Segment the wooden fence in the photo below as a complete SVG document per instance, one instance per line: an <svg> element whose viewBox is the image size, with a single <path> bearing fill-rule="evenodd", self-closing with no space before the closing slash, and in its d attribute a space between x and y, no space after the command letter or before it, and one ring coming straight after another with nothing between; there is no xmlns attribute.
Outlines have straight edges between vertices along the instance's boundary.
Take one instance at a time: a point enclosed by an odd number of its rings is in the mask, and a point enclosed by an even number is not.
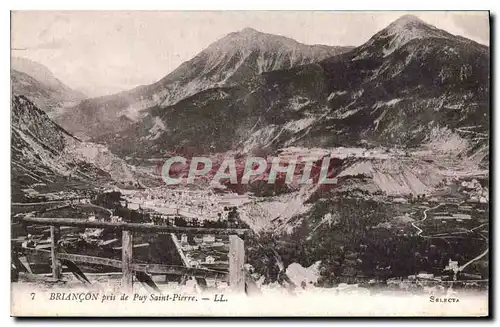
<svg viewBox="0 0 500 327"><path fill-rule="evenodd" d="M245 274L243 265L245 261L244 241L239 237L246 233L248 229L222 228L202 228L163 226L134 223L116 222L90 221L82 219L64 218L49 218L25 217L21 220L26 224L50 226L51 245L50 250L30 248L23 248L24 252L32 253L43 258L51 258L52 276L56 279L60 279L62 274L60 260L69 260L75 263L95 264L122 269L122 287L126 290L132 290L134 272L138 271L153 274L160 274L187 275L199 278L215 278L228 281L231 289L240 292L245 290ZM185 266L178 266L158 264L133 263L133 232L187 233L200 234L229 235L229 272L227 273L221 271L203 268L196 268ZM122 231L122 260L76 254L63 253L59 248L60 226L70 226L86 228L114 228Z"/></svg>

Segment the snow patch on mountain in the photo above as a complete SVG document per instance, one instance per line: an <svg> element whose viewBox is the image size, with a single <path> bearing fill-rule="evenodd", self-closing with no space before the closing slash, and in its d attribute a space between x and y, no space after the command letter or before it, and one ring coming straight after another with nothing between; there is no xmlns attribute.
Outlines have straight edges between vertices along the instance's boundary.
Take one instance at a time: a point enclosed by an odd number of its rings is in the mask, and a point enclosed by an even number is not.
<svg viewBox="0 0 500 327"><path fill-rule="evenodd" d="M393 100L385 101L378 101L374 104L372 108L373 108L372 114L380 108L385 106L390 107L395 105L401 101L403 100L401 99L391 99Z"/></svg>
<svg viewBox="0 0 500 327"><path fill-rule="evenodd" d="M310 100L304 97L298 96L296 96L289 99L289 105L290 109L297 111L301 110L302 109L310 104Z"/></svg>
<svg viewBox="0 0 500 327"><path fill-rule="evenodd" d="M148 130L149 134L148 138L146 139L153 140L158 139L166 129L164 122L159 118L161 117L156 116L153 120L153 126Z"/></svg>
<svg viewBox="0 0 500 327"><path fill-rule="evenodd" d="M316 118L312 117L308 117L310 118L305 118L293 121L288 122L282 127L285 129L292 132L297 132L303 130L308 127L312 125L316 120Z"/></svg>
<svg viewBox="0 0 500 327"><path fill-rule="evenodd" d="M356 108L345 111L341 111L341 110L336 111L331 115L328 117L335 119L345 119L353 115L363 109L360 107L358 108Z"/></svg>
<svg viewBox="0 0 500 327"><path fill-rule="evenodd" d="M379 130L378 129L379 124L382 119L384 118L388 111L387 109L382 112L382 113L378 118L374 120L375 131Z"/></svg>
<svg viewBox="0 0 500 327"><path fill-rule="evenodd" d="M246 152L250 151L250 150L264 146L270 143L279 127L280 126L274 125L270 125L263 128L259 129L254 132L248 137L244 143L243 147L243 151Z"/></svg>
<svg viewBox="0 0 500 327"><path fill-rule="evenodd" d="M348 93L346 92L348 91L336 91L331 93L330 93L327 99L329 101L330 101L334 98L338 96L340 96Z"/></svg>
<svg viewBox="0 0 500 327"><path fill-rule="evenodd" d="M463 152L468 149L469 145L469 141L446 127L434 127L431 131L427 139L425 146L435 151L442 153L455 153L455 154Z"/></svg>

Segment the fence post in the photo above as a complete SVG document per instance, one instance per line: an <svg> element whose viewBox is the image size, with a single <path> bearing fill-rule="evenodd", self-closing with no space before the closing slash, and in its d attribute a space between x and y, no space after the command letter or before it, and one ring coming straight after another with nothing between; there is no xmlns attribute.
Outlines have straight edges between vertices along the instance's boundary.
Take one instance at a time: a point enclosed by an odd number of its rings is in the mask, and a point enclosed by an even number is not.
<svg viewBox="0 0 500 327"><path fill-rule="evenodd" d="M230 242L229 257L229 283L230 289L236 292L245 292L245 277L244 268L245 258L244 243L242 239L236 235L230 235L229 238Z"/></svg>
<svg viewBox="0 0 500 327"><path fill-rule="evenodd" d="M57 260L58 246L58 242L60 234L60 228L55 226L50 225L51 245L51 260L52 274L53 278L58 279L62 278L61 277L61 266L58 259Z"/></svg>
<svg viewBox="0 0 500 327"><path fill-rule="evenodd" d="M122 288L126 291L132 291L133 283L133 273L131 269L132 260L133 240L133 235L132 231L128 230L123 230L122 233Z"/></svg>

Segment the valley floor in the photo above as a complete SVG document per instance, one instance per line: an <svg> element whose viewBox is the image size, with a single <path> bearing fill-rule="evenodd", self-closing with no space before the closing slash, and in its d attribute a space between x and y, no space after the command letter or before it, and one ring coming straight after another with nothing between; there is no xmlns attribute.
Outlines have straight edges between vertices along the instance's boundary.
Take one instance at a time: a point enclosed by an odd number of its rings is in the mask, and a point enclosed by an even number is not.
<svg viewBox="0 0 500 327"><path fill-rule="evenodd" d="M488 174L471 161L457 159L450 155L421 151L407 152L399 150L350 148L320 149L286 148L279 151L279 157L329 157L343 160L336 175L337 185L326 189L320 185L305 185L279 193L260 196L250 193L238 194L225 190L192 186L167 187L163 186L139 189L115 188L116 200L105 200L109 191L98 191L96 196L84 198L72 196L66 200L60 193L55 201L45 201L41 203L13 203L14 214L38 214L43 211L45 216L74 215L92 216L96 219L121 219L123 212L133 213L143 223L175 225L182 221L189 226L200 226L204 224L233 224L230 226L247 226L253 230L253 241L249 242L248 265L259 288L275 283L289 289L300 289L319 286L339 288L343 285L361 285L370 289L395 283L401 290L421 280L418 289L427 288L427 284L446 285L451 281L472 288L482 289L487 278L489 235ZM413 271L394 269L376 243L387 237L396 240L396 247L407 245L410 256L415 256ZM201 252L192 245L188 249L189 265L201 266L212 260L219 261L227 267L226 259L205 249ZM27 238L22 232L12 236L21 242ZM347 246L344 239L350 235L356 240ZM270 256L266 263L256 258ZM326 246L332 248L326 252L320 249ZM373 258L367 261L368 252ZM303 251L310 253L305 258ZM301 246L292 245L298 241Z"/></svg>

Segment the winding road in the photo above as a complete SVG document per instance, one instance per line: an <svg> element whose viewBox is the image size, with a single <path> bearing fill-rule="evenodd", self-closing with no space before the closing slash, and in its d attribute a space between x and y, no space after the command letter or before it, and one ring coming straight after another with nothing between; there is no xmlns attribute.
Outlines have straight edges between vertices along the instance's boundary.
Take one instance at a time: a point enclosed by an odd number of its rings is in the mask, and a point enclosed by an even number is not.
<svg viewBox="0 0 500 327"><path fill-rule="evenodd" d="M487 255L489 251L489 246L485 251L456 269L456 272L462 271L468 266L474 262L482 258ZM447 236L430 235L424 236L426 235L421 235L424 231L414 223L416 222L412 222L411 224L417 231L417 236L424 238L445 237ZM428 217L427 213L429 210L433 210L438 208L446 204L442 203L434 207L428 208L423 211L423 219L417 222L421 223L425 221ZM473 232L478 229L488 224L487 222L482 224L465 232L458 232L461 233L468 233ZM483 235L479 234L487 244L488 239ZM457 204L458 207L461 203ZM456 232L451 234L457 234Z"/></svg>
<svg viewBox="0 0 500 327"><path fill-rule="evenodd" d="M423 215L424 217L422 220L418 221L419 223L423 222L428 218L427 213L430 210L436 209L444 205L443 203L434 207L428 208L423 211ZM422 229L415 225L415 222L411 222L412 226L417 229L417 236L425 237L427 236L421 236L421 234L423 231Z"/></svg>

